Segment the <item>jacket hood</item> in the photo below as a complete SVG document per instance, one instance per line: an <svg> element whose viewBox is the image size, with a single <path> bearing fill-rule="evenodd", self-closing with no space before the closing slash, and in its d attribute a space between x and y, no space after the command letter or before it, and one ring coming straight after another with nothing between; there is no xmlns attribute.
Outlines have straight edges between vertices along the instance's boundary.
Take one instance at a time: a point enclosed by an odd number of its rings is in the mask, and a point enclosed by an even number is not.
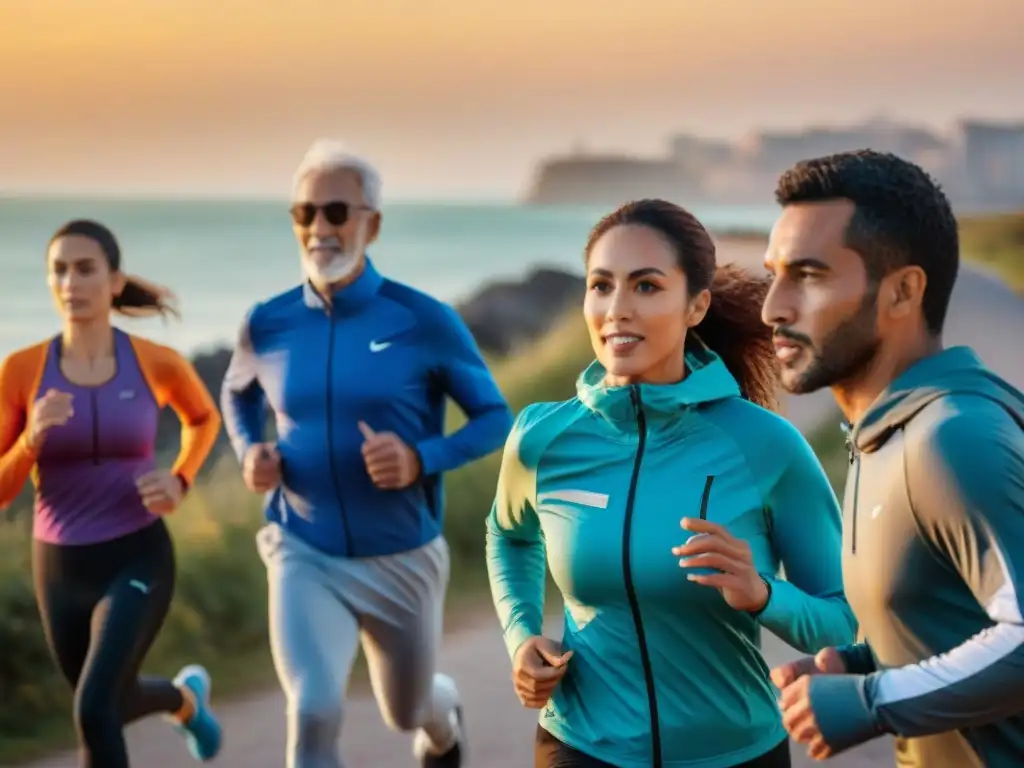
<svg viewBox="0 0 1024 768"><path fill-rule="evenodd" d="M583 404L612 423L620 426L635 425L637 412L637 397L650 421L675 417L689 407L740 396L739 385L720 358L713 352L705 348L685 353L687 375L682 381L672 384L651 384L645 383L611 387L605 384L606 369L596 360L582 372L577 381L577 395Z"/></svg>
<svg viewBox="0 0 1024 768"><path fill-rule="evenodd" d="M919 411L938 398L953 394L975 394L1000 402L1024 428L1024 395L1008 383L986 368L971 348L960 346L949 348L916 363L899 376L879 396L852 431L852 440L859 450L869 453L881 446L891 434L913 418Z"/></svg>

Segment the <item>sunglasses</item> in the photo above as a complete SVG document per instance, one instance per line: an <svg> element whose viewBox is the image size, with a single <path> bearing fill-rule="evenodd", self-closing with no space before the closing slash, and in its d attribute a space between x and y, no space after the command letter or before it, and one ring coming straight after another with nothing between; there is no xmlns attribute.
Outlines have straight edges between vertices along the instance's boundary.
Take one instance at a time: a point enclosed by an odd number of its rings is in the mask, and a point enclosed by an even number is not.
<svg viewBox="0 0 1024 768"><path fill-rule="evenodd" d="M353 210L374 210L370 207L363 205L355 205L342 201L333 201L320 205L316 205L312 203L296 203L289 209L291 216L296 225L303 227L310 227L315 219L318 211L322 211L326 220L331 226L340 227L348 221Z"/></svg>

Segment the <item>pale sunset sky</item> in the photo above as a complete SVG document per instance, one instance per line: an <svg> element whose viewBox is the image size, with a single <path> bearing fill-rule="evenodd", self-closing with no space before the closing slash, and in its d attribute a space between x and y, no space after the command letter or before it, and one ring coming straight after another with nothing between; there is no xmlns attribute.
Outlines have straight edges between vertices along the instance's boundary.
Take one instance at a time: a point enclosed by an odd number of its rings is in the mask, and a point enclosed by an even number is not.
<svg viewBox="0 0 1024 768"><path fill-rule="evenodd" d="M0 0L0 193L40 192L126 194L287 195L292 171L309 142L320 135L341 138L382 167L386 199L514 198L526 187L536 159L582 142L591 149L657 152L675 130L736 139L754 127L791 128L811 123L853 121L880 114L946 130L961 114L1001 120L1024 119L1024 2L1018 0L116 0Z"/></svg>

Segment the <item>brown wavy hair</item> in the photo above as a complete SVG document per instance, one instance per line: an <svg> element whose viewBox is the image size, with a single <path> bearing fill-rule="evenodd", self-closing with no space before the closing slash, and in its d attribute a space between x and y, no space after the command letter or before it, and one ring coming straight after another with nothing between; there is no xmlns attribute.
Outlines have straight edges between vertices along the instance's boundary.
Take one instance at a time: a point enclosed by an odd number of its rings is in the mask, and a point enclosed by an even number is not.
<svg viewBox="0 0 1024 768"><path fill-rule="evenodd" d="M661 234L672 245L679 265L686 277L691 297L708 287L712 293L710 307L702 322L687 334L686 349L697 349L701 342L718 355L737 381L744 398L770 410L778 410L779 368L772 340L772 330L761 321L761 309L771 283L770 279L754 275L733 264L717 266L715 245L709 233L694 215L680 206L661 199L643 199L626 203L600 220L591 231L585 249L585 259L589 259L592 248L600 237L617 226L634 225L645 226Z"/></svg>
<svg viewBox="0 0 1024 768"><path fill-rule="evenodd" d="M175 294L167 288L134 275L126 275L124 289L113 299L112 306L114 311L126 316L137 317L160 315L166 318L170 316L181 318L177 308ZM79 236L88 238L96 243L103 252L109 268L113 272L122 270L122 253L118 242L112 231L104 225L96 221L88 219L77 219L68 222L60 227L50 239L49 245L64 236Z"/></svg>

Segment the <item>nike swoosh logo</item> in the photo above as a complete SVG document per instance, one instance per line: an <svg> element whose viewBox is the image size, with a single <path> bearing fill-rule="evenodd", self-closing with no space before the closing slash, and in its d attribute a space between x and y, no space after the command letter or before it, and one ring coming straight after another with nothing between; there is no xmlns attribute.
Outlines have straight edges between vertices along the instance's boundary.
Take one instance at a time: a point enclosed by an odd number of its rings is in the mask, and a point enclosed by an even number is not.
<svg viewBox="0 0 1024 768"><path fill-rule="evenodd" d="M387 341L383 342L371 341L369 345L370 352L377 352L382 351L386 349L391 346L391 342Z"/></svg>

